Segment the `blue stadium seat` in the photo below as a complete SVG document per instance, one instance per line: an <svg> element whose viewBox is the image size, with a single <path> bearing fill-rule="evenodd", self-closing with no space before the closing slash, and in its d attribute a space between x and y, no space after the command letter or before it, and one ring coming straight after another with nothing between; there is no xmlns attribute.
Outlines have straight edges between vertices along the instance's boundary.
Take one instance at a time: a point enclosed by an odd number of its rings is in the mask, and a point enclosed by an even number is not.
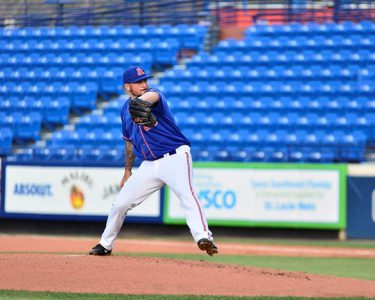
<svg viewBox="0 0 375 300"><path fill-rule="evenodd" d="M57 97L46 103L46 105L44 115L44 119L43 117L44 122L50 126L54 127L58 125L64 125L68 124L69 110L70 106L70 102L69 98L65 97Z"/></svg>
<svg viewBox="0 0 375 300"><path fill-rule="evenodd" d="M226 142L231 146L236 147L240 147L244 145L244 139L247 134L247 130L243 129L238 129L240 130L230 130L228 134L227 140L228 141L223 141L223 145Z"/></svg>
<svg viewBox="0 0 375 300"><path fill-rule="evenodd" d="M288 156L287 149L284 147L276 148L270 147L266 147L265 150L267 154L266 160L267 162L282 163L287 161Z"/></svg>
<svg viewBox="0 0 375 300"><path fill-rule="evenodd" d="M232 160L230 151L229 151L225 148L220 148L215 152L213 157L215 161L230 161Z"/></svg>
<svg viewBox="0 0 375 300"><path fill-rule="evenodd" d="M193 133L189 136L191 136L191 140L194 145L196 145L201 148L201 147L205 147L210 146L210 143L209 138L212 136L213 132L211 129L201 129L199 130L193 130Z"/></svg>
<svg viewBox="0 0 375 300"><path fill-rule="evenodd" d="M335 158L335 154L331 151L327 150L323 150L319 148L313 148L315 149L308 148L304 150L304 155L303 153L304 158L303 162L318 163L331 163L333 162Z"/></svg>
<svg viewBox="0 0 375 300"><path fill-rule="evenodd" d="M263 141L263 136L261 136L262 132L259 132L257 129L256 131L248 132L248 134L247 135L243 137L245 143L249 146L256 147L260 145L262 145Z"/></svg>
<svg viewBox="0 0 375 300"><path fill-rule="evenodd" d="M46 147L34 147L33 150L33 158L34 160L45 161L49 160L51 155L51 149L53 149L54 148Z"/></svg>
<svg viewBox="0 0 375 300"><path fill-rule="evenodd" d="M122 164L125 159L125 153L124 148L121 144L121 146L113 147L106 147L100 146L99 148L101 152L101 161L104 163L118 163Z"/></svg>
<svg viewBox="0 0 375 300"><path fill-rule="evenodd" d="M338 130L333 130L331 131L325 132L324 139L323 137L322 144L324 146L335 147L339 146L342 142L343 137L344 133L342 131Z"/></svg>
<svg viewBox="0 0 375 300"><path fill-rule="evenodd" d="M32 141L36 141L40 140L41 122L41 117L39 113L32 112L34 113L31 113L22 115L18 115L18 113L13 114L15 119L17 119L16 129L15 131L14 138L18 141L25 142Z"/></svg>
<svg viewBox="0 0 375 300"><path fill-rule="evenodd" d="M354 120L351 124L354 124L353 129L362 131L369 139L372 135L372 133L374 126L374 122L371 118L375 115L372 113L361 113L357 114L352 114L355 116L353 117L349 117Z"/></svg>
<svg viewBox="0 0 375 300"><path fill-rule="evenodd" d="M199 161L214 161L214 153L217 153L211 150L213 149L209 148L193 148L192 151L192 155L194 160Z"/></svg>
<svg viewBox="0 0 375 300"><path fill-rule="evenodd" d="M77 158L76 148L71 146L68 146L63 145L59 146L39 147L35 147L33 150L33 159L39 160L56 161L62 162L63 161L75 161Z"/></svg>
<svg viewBox="0 0 375 300"><path fill-rule="evenodd" d="M288 150L287 159L288 162L294 162L299 163L304 161L305 159L305 154L302 149L303 148L292 148Z"/></svg>
<svg viewBox="0 0 375 300"><path fill-rule="evenodd" d="M65 145L78 146L82 144L82 137L84 133L84 132L78 130L76 131L67 130L63 130L61 131L56 133L56 135L53 135L51 140L52 144L61 144L61 143ZM61 136L57 134L59 134L60 132Z"/></svg>
<svg viewBox="0 0 375 300"><path fill-rule="evenodd" d="M1 126L0 129L0 155L3 156L10 155L12 151L13 132L12 129L9 128L5 128Z"/></svg>
<svg viewBox="0 0 375 300"><path fill-rule="evenodd" d="M318 96L315 98L316 104L317 102L318 113L329 113L327 112L337 113L341 112L343 110L342 103L346 103L347 98L342 96L331 97L327 96Z"/></svg>
<svg viewBox="0 0 375 300"><path fill-rule="evenodd" d="M108 140L104 139L104 135L105 131L101 128L97 128L95 129L88 130L82 129L77 129L77 132L81 138L81 145L86 145L94 147L97 147L105 143L103 142Z"/></svg>
<svg viewBox="0 0 375 300"><path fill-rule="evenodd" d="M157 64L164 65L175 65L177 62L178 57L178 53L180 46L179 41L176 39L171 38L161 41L152 47L156 47L155 54L155 58L154 62Z"/></svg>
<svg viewBox="0 0 375 300"><path fill-rule="evenodd" d="M239 162L244 162L248 161L248 153L246 149L240 148L233 148L231 151L231 155L232 161Z"/></svg>
<svg viewBox="0 0 375 300"><path fill-rule="evenodd" d="M110 114L114 113L120 116L120 113L123 106L126 100L122 97L120 97L118 98L108 102L107 106L104 109L104 113L106 114Z"/></svg>
<svg viewBox="0 0 375 300"><path fill-rule="evenodd" d="M210 145L222 146L226 144L229 139L230 133L231 132L227 129L222 129L218 130L213 130L210 136L208 136L208 141Z"/></svg>
<svg viewBox="0 0 375 300"><path fill-rule="evenodd" d="M180 24L175 26L180 30L180 34L182 35L182 45L184 48L196 50L198 51L203 49L204 45L204 39L207 31L207 27L198 25L192 25L188 26L184 24Z"/></svg>
<svg viewBox="0 0 375 300"><path fill-rule="evenodd" d="M267 149L254 148L254 151L250 152L248 158L250 162L266 162L268 158L269 152L268 154Z"/></svg>
<svg viewBox="0 0 375 300"><path fill-rule="evenodd" d="M103 154L102 153L101 149L98 148L98 147L91 145L82 145L77 151L77 157L78 157L80 161L89 162L96 162L100 161Z"/></svg>
<svg viewBox="0 0 375 300"><path fill-rule="evenodd" d="M201 99L197 96L190 96L181 99L177 97L170 97L169 99L171 103L170 108L174 111L195 112L205 111L208 110L208 105L205 99L206 98Z"/></svg>

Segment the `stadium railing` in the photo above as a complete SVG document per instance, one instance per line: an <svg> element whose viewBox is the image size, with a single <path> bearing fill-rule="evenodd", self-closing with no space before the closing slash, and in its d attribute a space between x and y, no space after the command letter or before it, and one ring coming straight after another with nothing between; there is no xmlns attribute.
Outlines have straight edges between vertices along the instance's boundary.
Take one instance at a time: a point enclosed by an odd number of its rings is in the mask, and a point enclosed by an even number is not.
<svg viewBox="0 0 375 300"><path fill-rule="evenodd" d="M234 26L246 26L260 22L277 23L299 22L304 23L311 21L320 22L332 21L337 22L348 20L356 22L366 19L372 21L375 17L375 0L360 1L348 0L325 1L299 0L282 1L278 0L271 1L259 0L250 1L230 0L166 0L162 1L156 0L113 0L109 1L101 0L88 0L84 1L72 0L25 0L23 1L6 1L0 2L0 26L9 27L50 26L119 25L138 25L143 26L151 24L157 25L166 24L170 25L207 23Z"/></svg>

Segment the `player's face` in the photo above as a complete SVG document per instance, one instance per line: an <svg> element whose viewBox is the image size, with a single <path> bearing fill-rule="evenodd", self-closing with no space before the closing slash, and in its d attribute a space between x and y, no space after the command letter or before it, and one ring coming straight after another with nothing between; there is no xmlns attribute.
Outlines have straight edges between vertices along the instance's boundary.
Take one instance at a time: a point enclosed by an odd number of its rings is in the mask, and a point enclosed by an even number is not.
<svg viewBox="0 0 375 300"><path fill-rule="evenodd" d="M133 83L126 84L127 87L126 88L128 92L131 96L138 97L142 96L148 90L148 86L147 79L146 79Z"/></svg>

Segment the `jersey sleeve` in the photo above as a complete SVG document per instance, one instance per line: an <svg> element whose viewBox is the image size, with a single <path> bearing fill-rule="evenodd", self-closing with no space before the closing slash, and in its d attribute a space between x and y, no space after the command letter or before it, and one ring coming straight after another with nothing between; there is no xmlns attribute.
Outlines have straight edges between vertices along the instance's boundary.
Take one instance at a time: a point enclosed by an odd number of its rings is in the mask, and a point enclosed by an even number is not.
<svg viewBox="0 0 375 300"><path fill-rule="evenodd" d="M124 105L122 108L121 112L122 130L122 139L125 140L130 140L130 135L127 129L126 122L126 117L127 105Z"/></svg>
<svg viewBox="0 0 375 300"><path fill-rule="evenodd" d="M165 97L159 89L154 88L150 88L149 91L158 93L159 97L159 101L158 99L157 104L154 108L153 106L153 111L159 112L162 113L166 110L166 108L168 105Z"/></svg>

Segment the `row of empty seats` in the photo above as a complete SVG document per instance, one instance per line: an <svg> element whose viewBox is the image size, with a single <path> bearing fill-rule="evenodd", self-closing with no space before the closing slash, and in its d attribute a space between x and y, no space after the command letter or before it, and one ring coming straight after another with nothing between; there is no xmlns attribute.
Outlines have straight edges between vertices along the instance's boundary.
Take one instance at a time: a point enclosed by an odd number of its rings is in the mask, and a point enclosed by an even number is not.
<svg viewBox="0 0 375 300"><path fill-rule="evenodd" d="M235 51L270 50L282 51L289 50L330 50L328 49L337 50L343 47L354 50L364 48L369 50L375 48L375 39L374 34L369 33L368 35L344 35L326 36L320 35L300 36L296 35L285 37L286 36L264 37L260 37L254 38L254 36L247 36L242 40L232 39L227 39L220 42L215 46L214 51L224 51L228 53Z"/></svg>
<svg viewBox="0 0 375 300"><path fill-rule="evenodd" d="M102 163L107 165L110 163L119 164L125 160L124 145L115 147L106 145L94 146L89 145L78 147L74 145L52 145L54 146L42 147L37 147L27 148L20 152L17 156L13 156L9 158L20 161L40 160L43 161L61 161L93 163L97 164Z"/></svg>
<svg viewBox="0 0 375 300"><path fill-rule="evenodd" d="M368 34L375 33L375 23L371 21L367 20L363 20L357 23L350 21L345 21L340 23L330 22L319 23L313 22L309 22L304 24L295 22L287 24L277 25L266 25L260 24L253 26L249 26L245 31L245 35L248 36L252 35L264 37L265 36L271 36L273 37L286 35L285 36L305 35L322 34L326 36L330 37L334 35L345 34Z"/></svg>
<svg viewBox="0 0 375 300"><path fill-rule="evenodd" d="M375 126L375 119L374 121L375 111L371 113L360 114L352 113L343 114L330 112L321 114L315 113L282 113L252 112L248 113L240 112L227 113L221 112L181 112L175 113L175 117L180 126L186 128L190 127L195 128L222 128L222 126L233 128L241 127L247 130L250 130L258 127L261 128L269 127L278 128L329 128L333 129L337 128L350 129L356 128L364 130L368 129L372 126Z"/></svg>
<svg viewBox="0 0 375 300"><path fill-rule="evenodd" d="M289 147L255 146L239 147L229 146L225 147L212 145L204 148L200 148L196 147L192 148L192 155L195 161L226 161L249 162L305 162L324 163L347 162L360 162L364 160L363 152L359 151L358 147L329 147L325 146L315 147ZM123 144L116 147L103 145L99 146L64 146L57 146L28 148L19 154L14 159L27 161L31 160L54 161L73 161L107 165L111 163L122 166L125 156Z"/></svg>
<svg viewBox="0 0 375 300"><path fill-rule="evenodd" d="M121 76L124 70L122 67L117 66L113 68L106 68L96 65L91 68L87 67L76 68L64 66L60 67L48 67L44 68L40 67L20 66L14 68L10 67L6 67L0 70L0 82L4 83L11 82L17 82L22 83L26 82L47 81L53 82L57 80L76 81L85 81L90 80L94 81L109 78L121 81ZM149 70L145 68L146 71Z"/></svg>
<svg viewBox="0 0 375 300"><path fill-rule="evenodd" d="M335 64L335 63L344 66L351 64L369 65L374 65L375 61L375 55L373 51L364 49L353 51L346 49L342 49L337 51L333 50L323 50L319 51L307 50L296 51L288 50L284 52L280 51L255 51L252 53L248 51L234 51L229 54L223 51L216 51L213 55L206 53L200 53L192 58L188 65L195 66L219 66L223 64L230 66L235 66L280 65L287 65L300 64L308 66L310 65Z"/></svg>
<svg viewBox="0 0 375 300"><path fill-rule="evenodd" d="M304 96L289 97L280 95L259 97L245 97L247 96L236 97L224 96L220 98L211 96L202 97L190 95L183 99L176 97L169 97L170 105L174 112L185 112L189 113L200 112L222 112L226 114L231 113L238 113L245 114L248 112L259 112L268 114L270 112L283 114L296 112L301 113L341 113L371 113L375 111L375 98L371 95L367 96L350 96L346 97L337 95L327 96L308 97ZM108 109L117 109L121 104L121 102L114 101Z"/></svg>
<svg viewBox="0 0 375 300"><path fill-rule="evenodd" d="M67 39L45 40L40 41L17 39L10 41L0 40L0 45L2 48L3 53L8 53L10 54L27 52L31 51L36 52L40 52L40 54L54 52L69 52L67 53L76 52L97 52L101 53L111 51L117 54L127 52L133 53L148 50L154 50L168 46L173 47L180 47L180 43L178 39L173 39L169 38L165 39L161 39L153 38L145 40L139 38L135 39L105 39L101 38L91 39L81 38L83 39Z"/></svg>
<svg viewBox="0 0 375 300"><path fill-rule="evenodd" d="M181 96L180 98L205 94L208 96L217 96L223 92L223 97L243 97L249 95L256 96L256 95L281 94L297 96L310 95L328 94L335 97L348 95L349 96L373 96L374 90L373 80L364 80L360 82L353 80L348 80L344 81L336 80L325 81L321 80L308 80L310 81L295 80L283 81L279 80L235 81L228 83L224 81L218 81L214 83L202 81L198 83L191 83L187 81L182 81L177 83L165 80L159 87L167 96ZM31 81L24 81L19 83L14 81L10 81L3 84L0 88L0 98L33 95L47 96L50 95L72 95L85 94L89 95L98 91L97 83L90 81L81 82L77 81L68 81L64 82L60 81L39 81L35 82Z"/></svg>
<svg viewBox="0 0 375 300"><path fill-rule="evenodd" d="M111 129L105 128L103 125L103 128L92 128L88 129L83 127L80 127L73 131L64 129L53 133L52 137L48 141L48 145L54 146L59 145L63 146L65 145L76 146L76 147L85 145L98 146L102 145L113 146L120 144L122 140L121 127L117 126Z"/></svg>
<svg viewBox="0 0 375 300"><path fill-rule="evenodd" d="M79 53L74 53L74 54L65 52L42 54L31 53L27 54L0 54L0 66L5 68L8 67L14 68L25 67L33 68L44 67L42 68L61 67L65 68L68 67L106 67L113 68L121 66L119 65L144 64L145 66L145 70L151 70L152 63L155 63L152 54L145 52L140 52L135 55L125 53L120 55L108 51L102 54L93 52L89 54ZM161 60L167 54L171 56L169 60L176 60L177 55L175 51L173 54L170 50L166 50L157 54L161 56Z"/></svg>
<svg viewBox="0 0 375 300"><path fill-rule="evenodd" d="M345 82L352 80L363 80L375 78L375 65L361 66L354 64L342 66L339 64L327 64L321 65L313 65L305 66L298 64L290 66L286 65L270 66L256 66L252 67L248 66L228 66L222 67L216 66L212 66L200 68L195 66L188 69L171 69L166 71L160 81L162 83L166 81L173 81L177 83L188 81L191 83L225 81L229 82L234 81L260 81L279 80L285 82L302 80L306 81L319 80L317 81L325 80Z"/></svg>
<svg viewBox="0 0 375 300"><path fill-rule="evenodd" d="M372 79L364 82L352 81L342 82L338 80L332 81L288 81L290 82L263 80L265 81L237 81L228 83L224 81L212 83L202 81L198 83L183 82L175 83L172 81L165 81L159 87L162 92L171 97L178 97L183 98L189 95L194 96L204 95L202 94L218 97L222 97L226 96L237 97L246 96L250 97L275 96L279 95L290 96L344 96L373 96L375 89Z"/></svg>
<svg viewBox="0 0 375 300"><path fill-rule="evenodd" d="M179 50L182 48L178 41L174 39L168 39L163 41L155 40L146 41L140 40L136 40L128 43L124 42L123 43L117 42L115 48L108 44L102 42L97 45L93 42L87 45L79 41L75 43L71 42L62 47L55 43L45 42L48 46L44 47L42 52L31 46L20 41L18 42L24 48L17 48L14 50L15 45L11 44L5 43L3 53L0 57L0 64L10 66L20 63L24 63L28 65L48 65L53 64L57 65L66 64L74 65L85 64L100 64L105 65L126 63L134 60L133 56L137 56L147 64L151 62L162 64L171 65L175 64L177 60Z"/></svg>
<svg viewBox="0 0 375 300"><path fill-rule="evenodd" d="M259 148L255 147L238 148L228 147L223 148L213 146L202 149L192 149L192 156L199 161L227 161L250 162L268 162L283 163L287 162L304 163L325 163L348 162L361 162L365 159L362 152L355 148L340 148L336 149L331 147L319 147L315 148L307 147L296 147L292 148L284 147L272 147L268 146Z"/></svg>
<svg viewBox="0 0 375 300"><path fill-rule="evenodd" d="M11 108L13 105L9 102L12 102L15 106L20 105L28 105L28 98L32 102L31 107L40 110L38 101L33 101L36 99L43 103L53 98L58 99L65 98L63 99L68 99L69 108L71 108L77 112L96 108L96 101L98 89L96 82L87 82L83 83L75 82L67 82L58 81L54 82L40 82L32 83L25 82L21 84L9 82L0 86L0 98L2 106ZM51 103L46 103L48 108L54 106L59 106L59 104ZM66 101L60 105L65 106Z"/></svg>
<svg viewBox="0 0 375 300"><path fill-rule="evenodd" d="M94 39L112 39L116 40L127 39L139 39L144 41L151 39L175 39L180 43L182 47L192 49L198 50L203 48L204 40L208 30L207 26L179 24L174 26L168 25L153 25L139 26L135 25L131 26L88 26L78 27L74 26L68 27L43 27L37 28L31 27L27 27L19 29L4 29L0 30L0 40L9 41L20 39L24 41L33 41L56 40L69 39L67 40L83 39L87 40Z"/></svg>
<svg viewBox="0 0 375 300"><path fill-rule="evenodd" d="M89 99L84 98L85 102L80 105L78 102L74 103L75 99L70 97L65 97L61 96L55 97L45 97L27 97L19 99L15 97L7 99L0 99L0 119L5 120L5 117L14 115L23 114L21 115L32 113L39 115L41 118L41 122L47 127L52 128L59 125L64 125L68 124L69 118L69 111L72 106L77 105L80 107L87 107ZM14 121L17 122L17 118L13 118Z"/></svg>

